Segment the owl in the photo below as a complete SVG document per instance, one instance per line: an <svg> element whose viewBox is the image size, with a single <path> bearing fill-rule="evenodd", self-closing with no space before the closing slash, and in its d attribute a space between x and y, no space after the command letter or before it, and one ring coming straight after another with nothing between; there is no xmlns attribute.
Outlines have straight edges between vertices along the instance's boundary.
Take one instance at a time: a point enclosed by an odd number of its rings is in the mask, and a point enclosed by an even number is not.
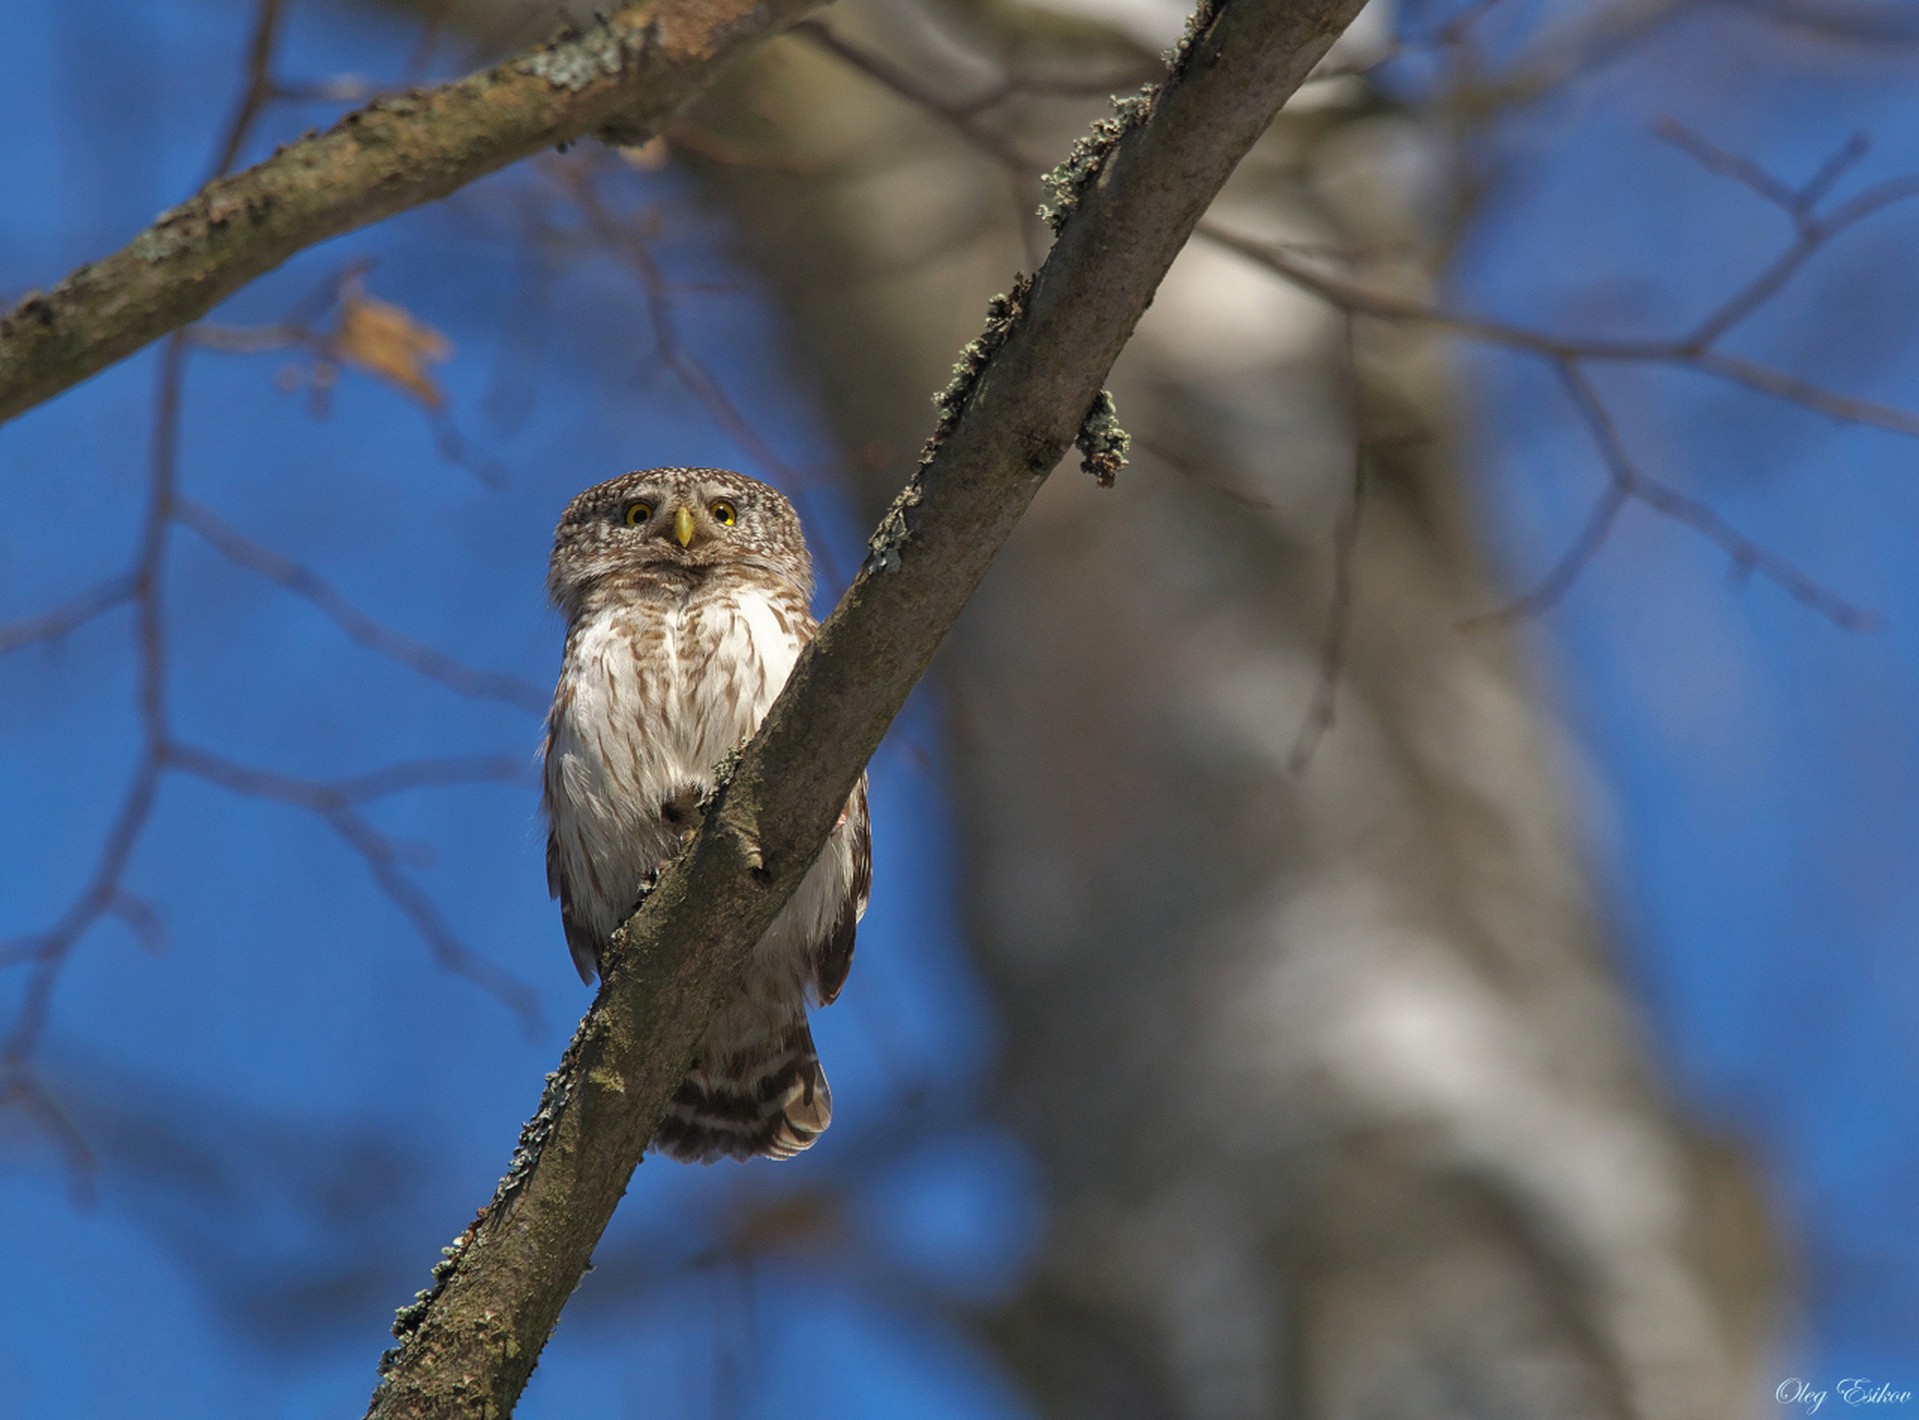
<svg viewBox="0 0 1919 1420"><path fill-rule="evenodd" d="M697 828L716 764L753 734L817 627L809 612L812 566L795 509L775 488L735 472L708 468L660 468L628 473L574 497L557 527L548 590L566 620L565 654L544 738L543 800L549 826L547 872L573 962L590 985L610 934L632 913L648 880ZM810 1145L831 1121L831 1095L808 1027L807 1000L830 1005L846 980L871 880L866 781L863 777L802 885L752 951L744 980L720 1005L652 1143L669 1156L691 1161L792 1156Z"/></svg>

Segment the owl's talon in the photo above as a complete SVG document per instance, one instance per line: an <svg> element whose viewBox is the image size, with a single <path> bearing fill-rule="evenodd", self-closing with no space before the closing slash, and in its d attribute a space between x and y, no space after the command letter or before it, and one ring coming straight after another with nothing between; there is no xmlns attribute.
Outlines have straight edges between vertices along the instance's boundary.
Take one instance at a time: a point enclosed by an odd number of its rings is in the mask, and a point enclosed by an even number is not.
<svg viewBox="0 0 1919 1420"><path fill-rule="evenodd" d="M661 800L660 815L666 823L679 829L682 841L689 837L703 821L706 810L706 788L703 784L689 782L676 791L673 797Z"/></svg>

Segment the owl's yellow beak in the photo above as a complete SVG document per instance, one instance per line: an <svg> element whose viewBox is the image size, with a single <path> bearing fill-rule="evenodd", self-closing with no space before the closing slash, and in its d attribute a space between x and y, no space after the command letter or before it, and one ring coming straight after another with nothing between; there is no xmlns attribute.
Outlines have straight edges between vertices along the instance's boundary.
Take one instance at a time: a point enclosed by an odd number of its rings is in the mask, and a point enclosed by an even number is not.
<svg viewBox="0 0 1919 1420"><path fill-rule="evenodd" d="M689 508L683 504L676 509L673 526L676 539L684 549L690 547L696 532L695 520Z"/></svg>

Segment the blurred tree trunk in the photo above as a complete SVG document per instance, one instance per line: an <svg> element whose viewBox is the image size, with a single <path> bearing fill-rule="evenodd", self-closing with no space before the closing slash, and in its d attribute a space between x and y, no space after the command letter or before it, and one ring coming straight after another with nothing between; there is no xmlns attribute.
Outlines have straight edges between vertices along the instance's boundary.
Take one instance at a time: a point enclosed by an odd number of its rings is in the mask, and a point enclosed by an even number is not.
<svg viewBox="0 0 1919 1420"><path fill-rule="evenodd" d="M1049 484L943 656L975 942L1005 1011L1004 1106L1044 1160L1053 1226L1038 1269L993 1330L1053 1417L1702 1417L1742 1415L1760 1380L1770 1253L1759 1211L1737 1168L1675 1118L1648 1077L1638 1023L1611 976L1566 808L1567 752L1509 633L1470 637L1459 624L1497 604L1472 529L1457 390L1426 335L1365 325L1343 376L1344 323L1231 255L1190 247L1120 364L1115 391L1136 459L1110 493L1067 471ZM943 124L834 62L789 42L700 116L762 160L698 166L788 308L800 367L815 370L873 508L894 491L928 423L925 399L1023 256L1012 182ZM1401 202L1405 175L1444 160L1418 121L1335 98L1276 130L1215 215L1239 230L1381 252L1428 240L1436 216ZM970 44L1043 72L1120 72L1140 57L1108 36L972 8L934 23L868 3L837 6L830 19L913 76L952 72ZM1301 773L1291 767L1327 667L1338 533L1353 496L1355 421L1368 446L1334 723ZM1032 102L1020 109L1032 153L1063 154L1089 106ZM1421 276L1385 260L1368 276L1416 294ZM985 68L948 98L986 90L998 75Z"/></svg>
<svg viewBox="0 0 1919 1420"><path fill-rule="evenodd" d="M1638 1022L1612 976L1566 807L1569 755L1510 632L1468 636L1460 624L1497 604L1473 531L1459 393L1425 334L1364 324L1348 349L1344 322L1235 257L1197 242L1181 260L1114 377L1136 458L1110 493L1069 471L1049 483L942 657L976 947L1005 1013L1000 1101L1045 1166L1052 1227L1035 1271L988 1328L1049 1416L1444 1420L1734 1417L1759 1390L1773 1279L1767 1229L1740 1167L1674 1115L1649 1074ZM814 374L873 511L892 497L931 423L928 398L1015 269L1032 266L1031 191L944 121L803 40L786 40L698 110L673 147L736 225L789 317L797 367ZM1424 277L1389 254L1429 239L1447 201L1408 179L1448 165L1439 127L1332 86L1274 130L1214 215L1241 231L1374 253L1367 277L1418 294ZM1007 6L843 1L827 21L948 100L988 91L1007 71L1116 76L1141 67L1142 50L1111 30ZM1002 110L1024 151L1052 162L1094 113L1087 100L1023 96ZM1293 766L1329 664L1328 626L1343 580L1352 596L1332 723L1302 773ZM1344 577L1335 554L1355 489L1354 433L1365 443L1358 531Z"/></svg>

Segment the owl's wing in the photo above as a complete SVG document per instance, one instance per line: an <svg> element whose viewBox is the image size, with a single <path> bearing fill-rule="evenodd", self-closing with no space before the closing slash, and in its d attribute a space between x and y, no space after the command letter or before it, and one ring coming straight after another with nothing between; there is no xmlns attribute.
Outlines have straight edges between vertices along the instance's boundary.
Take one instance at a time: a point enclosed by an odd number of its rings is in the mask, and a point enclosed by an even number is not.
<svg viewBox="0 0 1919 1420"><path fill-rule="evenodd" d="M852 861L847 895L828 934L814 946L814 990L820 1005L831 1005L843 988L852 964L857 924L867 908L872 876L870 823L868 812L868 785L864 773L848 804L846 822L834 831L849 835Z"/></svg>
<svg viewBox="0 0 1919 1420"><path fill-rule="evenodd" d="M558 898L564 935L574 964L584 983L592 985L598 972L598 945L575 913L571 889L562 867L556 833L549 831L546 859L547 880L550 897Z"/></svg>

